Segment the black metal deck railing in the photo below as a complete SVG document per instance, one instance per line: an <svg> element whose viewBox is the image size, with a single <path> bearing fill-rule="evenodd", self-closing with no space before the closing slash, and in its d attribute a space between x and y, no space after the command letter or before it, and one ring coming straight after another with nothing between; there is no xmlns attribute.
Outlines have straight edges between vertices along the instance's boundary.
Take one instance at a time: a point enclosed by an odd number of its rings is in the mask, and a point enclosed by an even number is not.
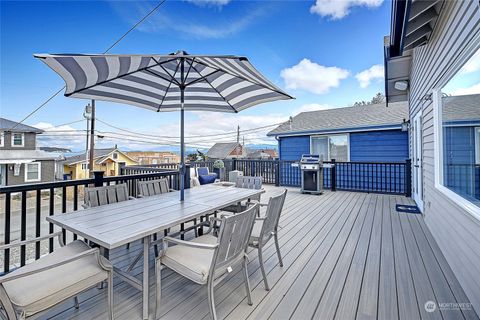
<svg viewBox="0 0 480 320"><path fill-rule="evenodd" d="M66 212L80 210L83 202L84 187L126 183L131 196L137 196L137 182L162 177L169 179L170 187L175 189L179 188L179 179L178 164L157 164L159 165L130 166L122 168L122 176L107 177L97 174L95 179L71 180L0 187L0 243L7 244L17 240L23 240L54 232L54 226L45 220L46 216ZM324 170L324 188L334 190L342 190L410 195L410 160L403 162L381 163L359 162L330 162L333 166ZM233 170L240 170L246 175L263 177L264 183L279 186L288 186L299 187L301 183L301 172L297 161L232 159L224 161L225 167L225 176L228 180L228 173ZM44 243L35 243L33 247L21 247L19 251L12 252L8 248L0 253L0 272L9 272L12 266L22 266L30 259L37 259L43 254L53 251L54 247L53 239L49 239ZM211 172L215 170L213 161L188 163L187 168L208 167ZM64 241L77 239L77 235L69 234L64 229L63 234ZM186 170L185 187L189 187L190 180L189 176L190 170Z"/></svg>
<svg viewBox="0 0 480 320"><path fill-rule="evenodd" d="M84 187L126 183L131 196L137 196L137 181L148 180L163 177L168 179L171 188L178 189L179 183L179 171L163 170L159 172L131 174L127 175L108 177L97 174L94 179L70 180L0 187L0 208L4 209L0 216L3 228L0 232L3 244L8 244L14 241L41 236L42 234L55 232L53 224L46 222L45 216L79 210L83 201ZM34 249L27 252L27 246L21 246L19 252L15 252L13 262L10 248L0 252L0 263L3 267L0 272L9 272L12 264L16 266L23 266L28 259L38 259L43 254L54 251L54 239L48 239L48 249L39 242L34 244ZM63 240L67 243L67 231L63 230ZM77 240L77 235L71 234L68 239Z"/></svg>

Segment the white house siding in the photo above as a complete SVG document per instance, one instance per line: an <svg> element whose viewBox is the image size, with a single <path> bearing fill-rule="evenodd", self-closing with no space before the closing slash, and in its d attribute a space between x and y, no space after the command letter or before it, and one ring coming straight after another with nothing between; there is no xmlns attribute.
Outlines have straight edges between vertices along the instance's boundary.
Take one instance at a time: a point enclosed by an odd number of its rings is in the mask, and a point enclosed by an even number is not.
<svg viewBox="0 0 480 320"><path fill-rule="evenodd" d="M410 114L410 119L421 110L423 111L423 153L424 209L425 221L435 238L449 263L477 312L480 312L480 222L447 198L435 188L434 169L434 147L433 106L432 101L420 101L421 97L437 88L441 89L459 69L459 57L463 49L474 44L474 37L478 37L480 30L479 0L459 1L445 0L440 16L429 43L414 50L411 77L411 90L409 94Z"/></svg>

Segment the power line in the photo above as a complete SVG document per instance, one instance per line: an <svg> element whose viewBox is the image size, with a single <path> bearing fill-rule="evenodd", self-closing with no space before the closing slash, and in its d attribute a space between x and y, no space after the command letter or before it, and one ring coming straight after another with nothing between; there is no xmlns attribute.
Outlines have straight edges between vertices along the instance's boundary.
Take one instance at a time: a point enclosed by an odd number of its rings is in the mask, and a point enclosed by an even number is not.
<svg viewBox="0 0 480 320"><path fill-rule="evenodd" d="M132 31L139 25L142 23L151 15L162 5L167 1L165 0L161 0L153 9L125 33L109 47L107 47L109 48L102 53L104 54L108 53L111 49L112 49ZM37 112L44 106L54 98L61 92L65 89L65 85L57 91L52 95L44 102L39 106L36 108L25 117L19 122L16 123L9 131L15 129L18 125L22 123L30 117Z"/></svg>

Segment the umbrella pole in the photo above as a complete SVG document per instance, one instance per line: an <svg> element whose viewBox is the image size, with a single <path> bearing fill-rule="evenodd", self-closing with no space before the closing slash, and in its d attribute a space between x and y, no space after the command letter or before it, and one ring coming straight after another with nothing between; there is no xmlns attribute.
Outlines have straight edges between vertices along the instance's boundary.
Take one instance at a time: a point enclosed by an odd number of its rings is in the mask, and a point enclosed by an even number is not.
<svg viewBox="0 0 480 320"><path fill-rule="evenodd" d="M184 60L182 57L181 62L181 85L180 87L181 99L180 124L180 129L181 133L180 140L180 149L181 147L180 154L180 201L184 201L184 194L185 174L184 151L184 93L185 89L184 68Z"/></svg>

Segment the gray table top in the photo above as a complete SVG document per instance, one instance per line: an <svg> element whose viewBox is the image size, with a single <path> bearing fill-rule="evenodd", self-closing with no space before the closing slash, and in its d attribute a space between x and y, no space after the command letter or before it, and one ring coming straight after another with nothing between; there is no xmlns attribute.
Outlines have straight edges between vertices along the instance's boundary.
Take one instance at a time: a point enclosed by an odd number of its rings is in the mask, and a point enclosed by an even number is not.
<svg viewBox="0 0 480 320"><path fill-rule="evenodd" d="M107 249L112 249L175 226L187 221L215 211L227 206L249 198L264 192L263 190L243 189L239 188L209 185L185 190L185 201L180 202L178 191L101 206L73 212L54 215L46 218L50 222L98 244Z"/></svg>

